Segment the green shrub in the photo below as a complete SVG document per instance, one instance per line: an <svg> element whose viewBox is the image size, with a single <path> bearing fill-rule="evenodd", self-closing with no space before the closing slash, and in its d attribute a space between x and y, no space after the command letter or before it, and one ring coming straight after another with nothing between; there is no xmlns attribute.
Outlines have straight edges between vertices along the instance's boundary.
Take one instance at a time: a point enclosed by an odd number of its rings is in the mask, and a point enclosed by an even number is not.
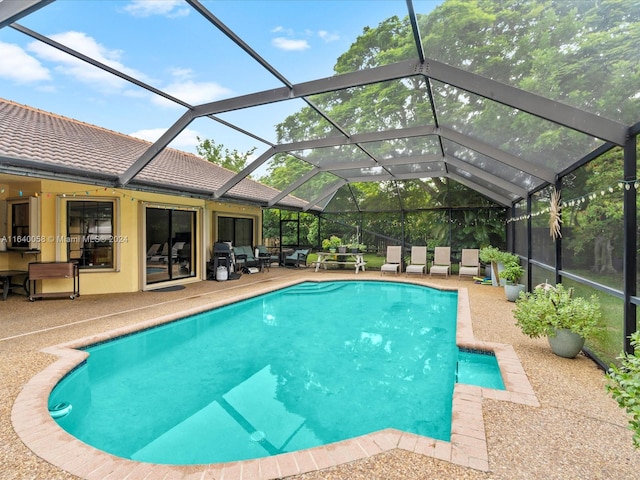
<svg viewBox="0 0 640 480"><path fill-rule="evenodd" d="M517 285L524 273L524 269L518 262L511 261L508 263L506 263L504 269L499 273L500 279L503 279L515 285Z"/></svg>
<svg viewBox="0 0 640 480"><path fill-rule="evenodd" d="M640 357L635 354L623 354L619 359L622 364L618 367L613 365L607 374L608 380L606 387L607 390L617 402L620 407L624 409L630 415L629 428L634 432L633 437L633 443L636 448L640 448ZM631 343L634 348L634 353L640 346L640 333L638 331L631 335Z"/></svg>
<svg viewBox="0 0 640 480"><path fill-rule="evenodd" d="M593 296L589 299L573 296L573 289L566 289L561 283L554 286L536 287L532 293L521 292L514 310L517 325L525 335L534 338L545 336L554 336L557 329L567 329L585 338L596 337L602 334L604 330L601 320L600 306L597 297Z"/></svg>

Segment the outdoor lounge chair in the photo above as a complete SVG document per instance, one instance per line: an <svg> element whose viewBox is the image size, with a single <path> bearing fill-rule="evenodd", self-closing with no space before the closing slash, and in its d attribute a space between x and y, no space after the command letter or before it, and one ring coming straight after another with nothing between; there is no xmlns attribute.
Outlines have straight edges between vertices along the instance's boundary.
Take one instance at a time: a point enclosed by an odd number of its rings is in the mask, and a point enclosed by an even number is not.
<svg viewBox="0 0 640 480"><path fill-rule="evenodd" d="M302 265L306 267L307 257L310 251L309 249L297 249L292 254L285 257L284 264L286 266L292 266L299 267Z"/></svg>
<svg viewBox="0 0 640 480"><path fill-rule="evenodd" d="M168 258L169 252L169 244L165 242L163 245L161 250L160 250L154 255L148 258L148 261L151 262L162 263L166 263Z"/></svg>
<svg viewBox="0 0 640 480"><path fill-rule="evenodd" d="M156 255L158 255L162 247L162 244L156 243L150 246L147 252L147 260Z"/></svg>
<svg viewBox="0 0 640 480"><path fill-rule="evenodd" d="M461 258L459 265L459 278L465 276L478 277L480 269L479 254L479 249L462 249Z"/></svg>
<svg viewBox="0 0 640 480"><path fill-rule="evenodd" d="M387 246L387 251L385 263L380 267L381 275L387 272L391 272L397 274L401 271L402 255L402 246Z"/></svg>
<svg viewBox="0 0 640 480"><path fill-rule="evenodd" d="M406 268L406 275L413 273L424 275L426 273L427 255L427 246L412 246L411 253L411 257L410 264Z"/></svg>
<svg viewBox="0 0 640 480"><path fill-rule="evenodd" d="M430 277L434 274L444 274L447 279L450 272L451 264L450 251L450 247L435 247L434 254L434 260L432 265L429 271Z"/></svg>

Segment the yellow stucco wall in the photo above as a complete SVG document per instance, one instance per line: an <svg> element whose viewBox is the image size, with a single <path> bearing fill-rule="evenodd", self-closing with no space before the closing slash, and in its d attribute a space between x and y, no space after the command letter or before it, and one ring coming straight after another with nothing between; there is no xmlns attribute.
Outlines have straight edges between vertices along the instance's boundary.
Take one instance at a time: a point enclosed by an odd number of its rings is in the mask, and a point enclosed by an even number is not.
<svg viewBox="0 0 640 480"><path fill-rule="evenodd" d="M4 176L0 196L6 206L11 199L20 200L37 196L40 210L38 224L34 231L38 233L40 250L37 261L68 261L66 239L67 231L67 205L69 201L98 199L114 201L114 235L118 242L114 244L114 269L80 269L81 295L132 292L145 289L144 277L146 261L145 212L146 207L186 209L196 211L196 276L153 285L158 287L170 284L198 281L206 278L205 264L217 231L216 219L218 215L254 218L254 237L258 243L261 239L262 223L261 209L257 207L167 195L108 188L49 180L24 180L20 177ZM11 269L28 270L28 262L37 260L35 256L21 252L0 253L0 269ZM71 280L48 280L39 285L39 291L67 291ZM11 225L5 225L2 234L10 235Z"/></svg>

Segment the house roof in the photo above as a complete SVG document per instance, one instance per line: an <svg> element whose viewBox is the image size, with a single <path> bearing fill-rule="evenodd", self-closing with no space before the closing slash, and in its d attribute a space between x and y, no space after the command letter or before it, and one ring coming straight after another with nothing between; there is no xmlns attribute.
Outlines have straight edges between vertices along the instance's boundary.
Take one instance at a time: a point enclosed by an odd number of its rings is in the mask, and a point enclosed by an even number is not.
<svg viewBox="0 0 640 480"><path fill-rule="evenodd" d="M29 173L47 178L63 178L81 182L112 186L114 181L134 163L136 159L153 144L146 141L117 132L0 98L0 160L0 173ZM235 172L209 162L195 155L172 148L165 148L136 177L128 187L143 190L160 190L175 194L214 198L214 192L235 176ZM219 199L237 200L264 205L280 191L245 177ZM307 202L288 195L279 203L282 207L302 208Z"/></svg>

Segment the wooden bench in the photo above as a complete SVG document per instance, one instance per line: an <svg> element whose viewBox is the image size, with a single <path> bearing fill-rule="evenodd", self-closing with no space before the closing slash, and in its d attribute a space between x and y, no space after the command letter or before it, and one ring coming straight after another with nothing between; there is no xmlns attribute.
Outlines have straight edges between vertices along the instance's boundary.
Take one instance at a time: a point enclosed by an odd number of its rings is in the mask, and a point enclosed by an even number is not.
<svg viewBox="0 0 640 480"><path fill-rule="evenodd" d="M37 298L68 297L73 299L80 295L79 269L77 263L71 262L34 262L29 264L28 276L29 284L29 300L33 301ZM73 279L73 291L37 293L36 288L36 281L50 280L53 279Z"/></svg>

